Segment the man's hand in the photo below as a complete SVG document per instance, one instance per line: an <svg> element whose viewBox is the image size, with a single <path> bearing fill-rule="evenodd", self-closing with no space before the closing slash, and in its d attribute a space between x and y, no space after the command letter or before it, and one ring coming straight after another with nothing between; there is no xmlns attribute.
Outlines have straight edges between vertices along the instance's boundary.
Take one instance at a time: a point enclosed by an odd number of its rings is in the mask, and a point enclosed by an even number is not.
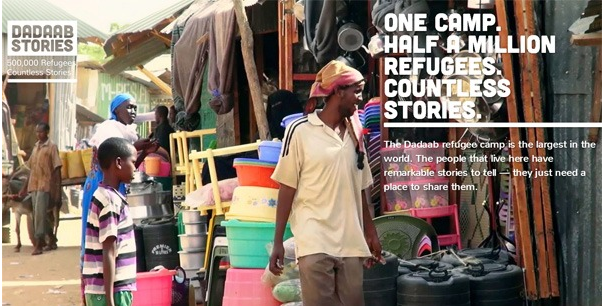
<svg viewBox="0 0 605 306"><path fill-rule="evenodd" d="M142 138L144 139L140 139L135 142L134 145L138 152L139 151L144 151L146 150L153 145L153 141L152 141L148 138Z"/></svg>
<svg viewBox="0 0 605 306"><path fill-rule="evenodd" d="M284 256L285 252L284 250L283 243L276 243L273 247L272 253L270 257L269 265L269 269L274 275L278 276L282 274L284 261Z"/></svg>
<svg viewBox="0 0 605 306"><path fill-rule="evenodd" d="M372 254L373 258L369 260L365 261L364 265L368 268L372 267L372 266L378 262L384 262L382 255L382 248L376 231L374 225L368 226L364 229L366 242Z"/></svg>
<svg viewBox="0 0 605 306"><path fill-rule="evenodd" d="M155 153L159 148L159 143L157 141L153 141L152 143L151 141L148 147L144 149L144 152L147 154Z"/></svg>

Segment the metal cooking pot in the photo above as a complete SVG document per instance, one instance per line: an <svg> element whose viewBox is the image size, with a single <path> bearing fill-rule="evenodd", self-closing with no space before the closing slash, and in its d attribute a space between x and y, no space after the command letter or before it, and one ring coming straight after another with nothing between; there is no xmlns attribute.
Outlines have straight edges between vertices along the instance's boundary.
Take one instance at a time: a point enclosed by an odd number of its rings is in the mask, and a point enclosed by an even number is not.
<svg viewBox="0 0 605 306"><path fill-rule="evenodd" d="M359 49L363 44L364 40L364 36L361 30L360 26L352 22L349 22L342 25L339 29L337 34L337 38L339 46L345 51L355 51Z"/></svg>
<svg viewBox="0 0 605 306"><path fill-rule="evenodd" d="M353 68L358 69L362 67L366 64L366 62L362 55L358 53L360 52L354 51L356 52L348 52L336 58L336 61L339 61L344 63L348 66Z"/></svg>
<svg viewBox="0 0 605 306"><path fill-rule="evenodd" d="M170 191L150 191L142 193L131 193L127 195L127 199L132 217L136 224L142 220L147 219L156 219L174 215L173 214L173 207L169 198L170 194Z"/></svg>
<svg viewBox="0 0 605 306"><path fill-rule="evenodd" d="M179 251L180 264L182 268L188 270L199 269L203 267L205 252L202 250L198 250L194 252Z"/></svg>

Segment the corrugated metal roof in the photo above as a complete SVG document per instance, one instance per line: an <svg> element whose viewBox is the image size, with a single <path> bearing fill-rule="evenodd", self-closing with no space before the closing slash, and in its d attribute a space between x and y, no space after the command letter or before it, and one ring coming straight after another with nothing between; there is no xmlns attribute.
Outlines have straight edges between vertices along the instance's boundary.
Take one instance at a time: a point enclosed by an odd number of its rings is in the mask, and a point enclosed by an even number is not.
<svg viewBox="0 0 605 306"><path fill-rule="evenodd" d="M562 149L554 150L554 170L583 170L587 172L587 176L567 177L554 177L553 182L553 210L556 220L558 246L559 275L561 294L560 305L589 306L602 304L602 238L601 234L602 220L602 137L598 141L596 149ZM595 48L570 46L568 27L582 14L588 0L579 1L545 1L545 35L556 35L557 51L546 57L548 82L550 86L548 104L553 122L588 122L592 104L593 76L596 52ZM558 128L550 130L553 141L581 141L587 139L587 129L573 128Z"/></svg>
<svg viewBox="0 0 605 306"><path fill-rule="evenodd" d="M131 36L125 33L114 35L106 41L104 46L105 50L108 55L113 54L113 48L121 48L128 51L123 55L115 56L115 58L104 64L105 71L111 74L118 73L125 70L134 65L143 64L148 61L167 51L170 47L154 35L144 35L141 33ZM277 2L273 1L262 6L257 5L258 0L244 0L244 6L246 7L251 27L254 33L263 33L277 30ZM196 2L190 1L191 9L186 7L179 11L182 16L177 19L183 22L193 15L207 9L217 9L226 10L234 8L231 0L214 0L207 2L209 0L197 0ZM118 44L117 39L118 35L126 35L125 41L127 40L134 46L124 49L124 44ZM163 28L157 31L164 30L175 24L173 20L172 25L167 25ZM165 35L172 35L167 33L162 32Z"/></svg>
<svg viewBox="0 0 605 306"><path fill-rule="evenodd" d="M136 37L133 42L130 38L132 34L148 32L155 30L159 32L168 25L182 13L188 7L192 4L194 0L184 0L173 4L166 8L151 14L137 21L130 25L111 34L111 35L104 45L105 52L108 56L114 54L116 46L122 45L119 40L121 39L125 41L123 44L136 44L136 40L142 40L149 39L149 37L144 35L145 36Z"/></svg>
<svg viewBox="0 0 605 306"><path fill-rule="evenodd" d="M154 29L156 25L157 25L166 19L172 17L176 18L188 7L195 1L193 0L184 0L175 3L166 8L153 13L133 23L126 27L115 32L111 33L112 37L118 34L130 33L134 33L146 30ZM156 29L157 31L162 30L160 29Z"/></svg>
<svg viewBox="0 0 605 306"><path fill-rule="evenodd" d="M5 34L7 30L7 21L12 20L76 20L78 23L78 38L97 38L103 41L107 39L108 35L52 4L43 0L2 0L2 30Z"/></svg>
<svg viewBox="0 0 605 306"><path fill-rule="evenodd" d="M106 73L115 74L126 70L135 65L144 64L165 52L168 52L168 47L162 42L154 38L152 38L147 41L140 44L138 47L127 54L119 57L114 58L103 65Z"/></svg>

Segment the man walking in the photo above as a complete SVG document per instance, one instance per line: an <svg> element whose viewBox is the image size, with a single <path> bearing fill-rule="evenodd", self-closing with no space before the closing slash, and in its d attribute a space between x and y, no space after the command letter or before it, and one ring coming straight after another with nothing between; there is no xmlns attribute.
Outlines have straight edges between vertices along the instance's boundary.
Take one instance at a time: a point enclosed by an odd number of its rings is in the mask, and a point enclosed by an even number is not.
<svg viewBox="0 0 605 306"><path fill-rule="evenodd" d="M45 251L56 249L56 238L53 233L48 217L48 209L52 188L57 188L56 183L61 181L61 167L62 165L57 146L47 137L50 129L49 125L45 123L39 123L36 127L36 134L38 139L26 164L31 170L28 181L24 186L20 193L23 196L27 192L31 193L33 206L34 234L35 243L32 255L38 255ZM45 247L45 236L49 234L50 240L49 245Z"/></svg>
<svg viewBox="0 0 605 306"><path fill-rule="evenodd" d="M283 235L289 217L296 243L296 255L298 259L304 306L363 306L363 263L373 255L373 260L381 260L381 248L363 190L371 186L373 181L367 160L363 153L363 144L360 140L361 131L355 131L350 120L362 98L364 79L362 74L340 62L332 61L320 70L311 89L308 115L292 122L286 129L281 156L272 178L280 184L278 200L274 246L269 265L271 272L277 275L281 274L284 256ZM319 97L326 101L323 110L313 111Z"/></svg>

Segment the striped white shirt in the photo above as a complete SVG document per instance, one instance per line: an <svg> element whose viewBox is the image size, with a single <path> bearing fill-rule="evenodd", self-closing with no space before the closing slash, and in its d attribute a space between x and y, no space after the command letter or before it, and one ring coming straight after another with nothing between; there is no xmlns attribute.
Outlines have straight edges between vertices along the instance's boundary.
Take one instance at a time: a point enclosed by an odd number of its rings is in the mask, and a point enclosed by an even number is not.
<svg viewBox="0 0 605 306"><path fill-rule="evenodd" d="M124 197L112 187L100 184L93 196L89 211L86 231L85 250L83 265L83 275L85 287L85 293L94 294L104 294L103 261L103 241L112 236L116 237L117 249L117 256L115 262L115 273L114 292L123 291L136 291L136 246L134 236L133 220L130 215L128 205Z"/></svg>

